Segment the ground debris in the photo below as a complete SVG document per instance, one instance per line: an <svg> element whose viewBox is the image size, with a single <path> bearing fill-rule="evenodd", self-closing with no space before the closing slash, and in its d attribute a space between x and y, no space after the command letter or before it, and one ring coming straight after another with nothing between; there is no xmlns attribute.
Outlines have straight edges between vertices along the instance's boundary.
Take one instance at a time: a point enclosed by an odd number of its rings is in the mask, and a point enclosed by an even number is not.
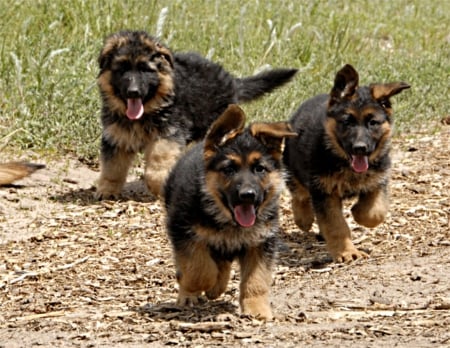
<svg viewBox="0 0 450 348"><path fill-rule="evenodd" d="M288 192L282 195L280 211L281 243L278 261L274 269L271 299L276 319L265 322L239 314L239 269L235 264L226 293L214 301L205 301L193 308L181 308L176 305L177 289L174 265L164 225L164 207L148 193L139 178L143 168L137 168L119 201L97 201L93 199L92 184L99 174L74 160L46 164L46 168L25 179L20 187L0 190L0 342L6 346L42 346L123 347L151 346L240 347L245 344L257 347L330 346L447 346L450 342L450 300L448 292L450 285L450 168L450 132L447 127L432 136L417 135L394 139L392 177L390 185L391 207L386 222L371 230L354 224L350 211L352 201L344 207L356 246L370 252L370 258L345 265L333 263L314 223L311 233L301 232L293 223Z"/></svg>

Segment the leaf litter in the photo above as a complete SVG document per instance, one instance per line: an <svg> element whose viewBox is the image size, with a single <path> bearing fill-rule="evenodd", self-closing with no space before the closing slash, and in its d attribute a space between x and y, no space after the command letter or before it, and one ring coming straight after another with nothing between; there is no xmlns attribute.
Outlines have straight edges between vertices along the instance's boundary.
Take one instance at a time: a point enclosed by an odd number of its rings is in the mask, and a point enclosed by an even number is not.
<svg viewBox="0 0 450 348"><path fill-rule="evenodd" d="M272 303L277 317L269 323L239 314L239 270L234 266L227 292L215 301L204 301L194 308L179 308L175 303L177 288L171 251L164 227L164 210L160 202L147 194L140 180L142 169L138 163L120 201L94 201L92 186L99 172L73 159L47 164L47 168L11 187L0 189L0 347L19 347L37 345L63 347L133 347L145 345L158 346L240 346L244 344L263 347L326 346L338 347L405 345L442 347L450 345L450 248L450 129L444 125L441 131L433 135L394 138L390 213L385 223L371 230L354 224L349 211L351 202L345 205L345 216L352 230L355 246L369 252L371 258L348 264L333 264L314 224L312 233L301 233L293 223L288 193L284 194L281 201L281 246L278 263L273 272Z"/></svg>

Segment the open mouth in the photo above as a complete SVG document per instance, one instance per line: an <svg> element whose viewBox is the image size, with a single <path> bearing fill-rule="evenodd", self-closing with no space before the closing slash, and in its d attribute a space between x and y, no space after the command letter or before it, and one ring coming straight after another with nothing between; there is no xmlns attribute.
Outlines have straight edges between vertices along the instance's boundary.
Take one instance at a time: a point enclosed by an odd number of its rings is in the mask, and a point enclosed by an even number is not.
<svg viewBox="0 0 450 348"><path fill-rule="evenodd" d="M241 204L237 205L233 208L234 216L239 225L243 227L249 227L253 226L256 220L256 210L254 205L252 204Z"/></svg>
<svg viewBox="0 0 450 348"><path fill-rule="evenodd" d="M126 113L127 117L131 120L136 120L142 117L142 116L144 112L144 107L141 98L128 98L127 101L127 108Z"/></svg>
<svg viewBox="0 0 450 348"><path fill-rule="evenodd" d="M369 166L368 161L368 156L362 155L351 155L351 165L353 170L357 173L363 173L367 171Z"/></svg>

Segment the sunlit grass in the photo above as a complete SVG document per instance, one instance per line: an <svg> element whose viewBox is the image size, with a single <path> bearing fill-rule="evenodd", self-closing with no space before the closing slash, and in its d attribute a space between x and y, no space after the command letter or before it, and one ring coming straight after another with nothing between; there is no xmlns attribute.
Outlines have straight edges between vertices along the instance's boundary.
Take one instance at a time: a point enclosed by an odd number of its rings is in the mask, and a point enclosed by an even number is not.
<svg viewBox="0 0 450 348"><path fill-rule="evenodd" d="M450 39L450 1L440 0L424 2L419 0L375 1L289 1L279 0L259 1L217 0L213 1L177 0L157 1L133 0L119 2L101 1L28 0L0 2L0 139L7 139L8 145L55 153L73 153L82 158L95 159L98 155L100 128L99 123L100 103L95 81L97 73L97 58L104 36L121 29L143 29L160 36L173 50L196 51L215 60L237 76L249 75L265 67L297 67L300 71L293 83L258 101L244 106L250 118L278 120L286 119L302 101L318 93L329 92L336 72L344 63L351 63L359 71L361 84L379 81L406 81L413 87L393 99L397 132L431 131L437 127L441 118L449 113Z"/></svg>

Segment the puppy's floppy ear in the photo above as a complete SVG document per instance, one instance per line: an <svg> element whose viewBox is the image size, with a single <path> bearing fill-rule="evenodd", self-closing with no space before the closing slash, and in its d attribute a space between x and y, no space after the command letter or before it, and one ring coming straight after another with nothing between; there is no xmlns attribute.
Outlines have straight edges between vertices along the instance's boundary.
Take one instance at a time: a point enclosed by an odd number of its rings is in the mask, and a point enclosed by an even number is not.
<svg viewBox="0 0 450 348"><path fill-rule="evenodd" d="M112 60L117 49L127 43L129 40L123 32L118 32L120 33L115 33L111 35L106 38L98 59L98 63L100 68L100 73L107 69L111 66Z"/></svg>
<svg viewBox="0 0 450 348"><path fill-rule="evenodd" d="M162 43L157 42L156 44L156 48L158 55L164 59L170 64L171 68L174 68L174 59L170 49L161 44Z"/></svg>
<svg viewBox="0 0 450 348"><path fill-rule="evenodd" d="M359 83L359 76L357 72L351 65L347 64L342 69L338 71L335 78L334 85L331 91L329 105L339 102L343 99L350 99L354 95Z"/></svg>
<svg viewBox="0 0 450 348"><path fill-rule="evenodd" d="M286 137L294 137L299 135L293 131L289 123L285 122L274 122L272 123L255 123L250 125L249 129L252 136L256 138L268 148L272 155L278 160L281 158L281 154L283 151L283 139Z"/></svg>
<svg viewBox="0 0 450 348"><path fill-rule="evenodd" d="M212 157L218 148L225 145L228 141L232 139L243 131L245 123L245 115L242 109L237 105L231 103L221 116L212 124L205 137L204 150L204 158L207 160Z"/></svg>
<svg viewBox="0 0 450 348"><path fill-rule="evenodd" d="M406 89L410 89L410 85L404 82L394 82L392 83L388 83L384 84L378 83L369 85L369 87L372 97L376 100L386 109L391 107L389 99L392 96L397 94Z"/></svg>

